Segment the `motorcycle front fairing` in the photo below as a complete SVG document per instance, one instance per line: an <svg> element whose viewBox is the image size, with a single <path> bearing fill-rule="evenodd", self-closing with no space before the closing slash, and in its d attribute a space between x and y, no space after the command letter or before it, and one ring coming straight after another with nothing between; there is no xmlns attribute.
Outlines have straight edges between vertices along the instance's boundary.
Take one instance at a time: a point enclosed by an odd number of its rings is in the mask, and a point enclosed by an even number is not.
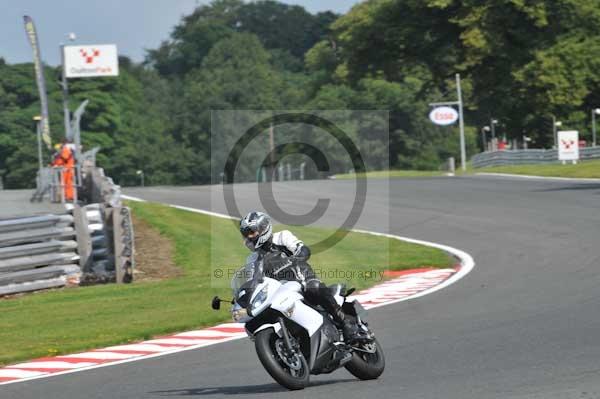
<svg viewBox="0 0 600 399"><path fill-rule="evenodd" d="M318 312L303 302L304 298L301 292L302 288L300 284L296 282L283 282L283 284L276 280L265 277L262 283L257 286L250 302L250 308L248 313L253 319L246 321L246 329L249 334L252 335L265 328L265 325L279 323L278 318L282 316L292 321L304 329L311 338L319 329L323 323L323 316ZM267 298L260 306L252 307L256 300L263 292L266 293Z"/></svg>
<svg viewBox="0 0 600 399"><path fill-rule="evenodd" d="M283 328L290 330L303 331L307 342L301 345L305 356L308 361L310 370L315 373L330 372L337 368L333 361L336 350L335 343L340 342L340 332L324 311L322 313L305 303L301 284L295 281L279 281L264 276L260 258L254 258L255 264L247 265L243 268L247 277L248 269L252 269L252 278L241 284L232 282L232 286L236 300L243 296L242 305L236 302L232 311L240 311L244 305L247 310L247 316L239 321L245 322L245 329L251 339L260 331L271 328L281 337ZM343 299L340 295L336 295L336 300L343 303ZM282 325L282 317L290 321Z"/></svg>

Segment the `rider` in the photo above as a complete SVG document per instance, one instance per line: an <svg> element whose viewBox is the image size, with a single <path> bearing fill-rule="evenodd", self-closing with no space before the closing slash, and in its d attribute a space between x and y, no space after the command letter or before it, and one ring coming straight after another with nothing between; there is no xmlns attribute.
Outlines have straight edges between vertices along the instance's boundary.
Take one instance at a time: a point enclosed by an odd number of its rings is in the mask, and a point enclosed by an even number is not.
<svg viewBox="0 0 600 399"><path fill-rule="evenodd" d="M307 299L314 303L322 306L333 318L335 323L343 327L344 339L348 342L368 339L366 334L358 325L355 318L345 314L326 285L318 279L307 261L310 257L311 253L308 247L288 230L273 233L271 219L266 213L253 211L240 220L240 231L244 239L245 245L252 251L262 251L265 255L265 268L266 273L279 280L297 281L301 283L304 289Z"/></svg>

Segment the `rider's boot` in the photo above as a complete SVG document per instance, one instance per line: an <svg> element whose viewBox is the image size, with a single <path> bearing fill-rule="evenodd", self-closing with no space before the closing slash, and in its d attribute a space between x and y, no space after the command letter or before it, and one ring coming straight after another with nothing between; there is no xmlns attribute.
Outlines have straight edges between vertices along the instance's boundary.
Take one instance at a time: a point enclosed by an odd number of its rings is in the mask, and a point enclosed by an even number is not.
<svg viewBox="0 0 600 399"><path fill-rule="evenodd" d="M328 292L324 295L321 295L322 299L322 305L328 313L332 315L335 323L342 327L345 342L350 343L364 341L368 341L369 339L367 332L362 329L358 324L355 318L344 313L340 305L339 306L332 294Z"/></svg>

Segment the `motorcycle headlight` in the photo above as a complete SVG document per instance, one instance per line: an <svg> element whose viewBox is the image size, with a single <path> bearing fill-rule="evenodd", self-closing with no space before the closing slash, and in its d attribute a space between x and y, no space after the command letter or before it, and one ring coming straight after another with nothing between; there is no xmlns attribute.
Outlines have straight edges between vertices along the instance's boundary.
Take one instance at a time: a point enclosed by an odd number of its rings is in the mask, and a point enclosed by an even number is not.
<svg viewBox="0 0 600 399"><path fill-rule="evenodd" d="M251 309L254 310L260 307L264 303L267 298L268 291L267 287L265 287L260 291L259 291L255 298L252 300L251 305Z"/></svg>

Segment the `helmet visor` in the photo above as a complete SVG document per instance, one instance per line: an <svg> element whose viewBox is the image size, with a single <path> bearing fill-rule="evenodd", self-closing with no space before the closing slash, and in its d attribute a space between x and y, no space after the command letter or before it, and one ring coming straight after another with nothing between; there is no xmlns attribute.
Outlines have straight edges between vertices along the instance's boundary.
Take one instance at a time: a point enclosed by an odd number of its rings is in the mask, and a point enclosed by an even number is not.
<svg viewBox="0 0 600 399"><path fill-rule="evenodd" d="M244 238L255 239L258 237L258 229L254 226L246 226L242 228L241 227L240 231Z"/></svg>

